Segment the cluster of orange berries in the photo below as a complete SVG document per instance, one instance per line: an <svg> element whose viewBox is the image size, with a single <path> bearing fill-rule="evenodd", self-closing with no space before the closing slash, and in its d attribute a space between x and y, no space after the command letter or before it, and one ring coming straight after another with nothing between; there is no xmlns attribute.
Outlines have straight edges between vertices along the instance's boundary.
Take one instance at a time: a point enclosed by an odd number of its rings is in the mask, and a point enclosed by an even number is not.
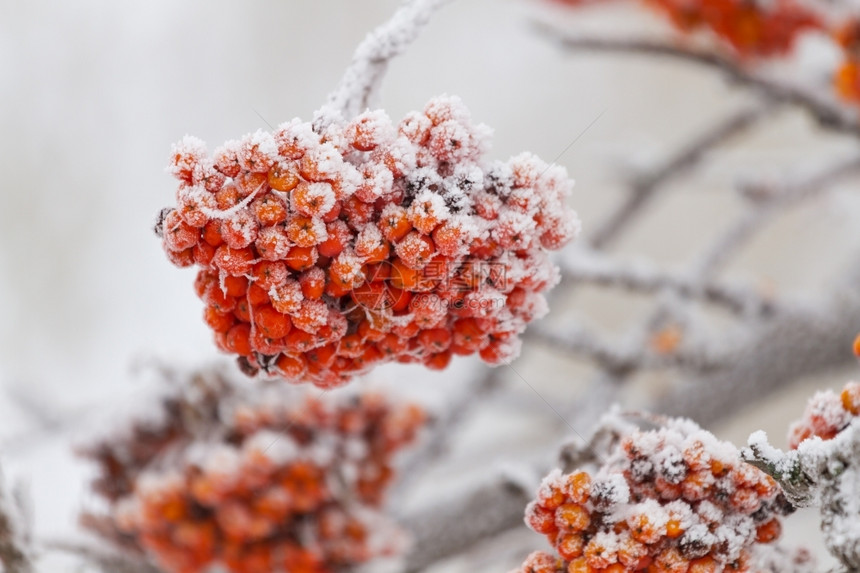
<svg viewBox="0 0 860 573"><path fill-rule="evenodd" d="M541 552L533 553L517 572L522 573L569 573L641 571L675 573L708 573L725 570L746 571L754 567L752 549L758 544L768 544L780 536L781 526L778 516L790 512L791 508L773 479L740 459L738 450L687 420L670 420L665 427L655 430L637 432L625 438L614 455L594 477L583 471L564 475L557 470L546 478L526 513L526 522L531 529L546 536L555 549L557 556Z"/></svg>
<svg viewBox="0 0 860 573"><path fill-rule="evenodd" d="M179 180L176 208L164 211L157 227L170 261L179 266L200 266L195 289L206 304L204 316L222 350L239 355L244 372L273 374L326 387L339 385L383 361L420 362L436 370L446 367L452 356L478 353L488 363L499 364L519 354L519 336L528 322L546 311L542 293L557 281L558 274L546 251L560 248L576 235L580 223L564 202L573 184L562 167L551 166L526 153L501 163L484 161L489 129L472 123L469 112L457 98L445 96L430 101L422 112L412 112L395 126L383 111L367 111L344 125L336 122L320 127L294 119L271 133L260 132L223 145L210 157L201 141L189 136L175 146L170 169Z"/></svg>
<svg viewBox="0 0 860 573"><path fill-rule="evenodd" d="M286 400L276 393L238 402L231 407L219 406L223 422L194 439L187 439L188 428L178 429L174 423L140 425L133 434L144 439L144 446L121 441L101 443L90 452L104 472L96 487L110 501L111 511L93 529L110 532L116 544L142 552L169 573L199 573L217 565L231 573L270 573L277 570L295 573L335 573L379 557L394 555L403 550L404 535L380 510L385 491L393 476L392 456L415 437L425 418L417 406L392 404L381 396L368 394L339 400L303 395L301 399ZM119 475L124 477L107 491L103 486Z"/></svg>
<svg viewBox="0 0 860 573"><path fill-rule="evenodd" d="M665 14L675 27L684 32L691 32L701 29L707 29L730 46L740 58L763 58L783 56L788 53L802 33L822 28L823 23L815 13L801 3L794 0L778 0L771 2L743 0L647 0L648 4L652 5Z"/></svg>
<svg viewBox="0 0 860 573"><path fill-rule="evenodd" d="M860 414L860 382L848 382L839 394L829 390L816 393L808 402L802 418L790 426L788 440L790 449L795 449L805 440L814 436L829 441L850 424L853 419Z"/></svg>
<svg viewBox="0 0 860 573"><path fill-rule="evenodd" d="M759 0L642 0L645 4L655 9L669 20L675 28L684 33L692 33L702 30L707 30L729 46L738 57L751 59L784 56L790 51L798 38L805 32L822 29L825 25L818 14L796 0L763 1ZM565 3L577 5L589 0L560 0Z"/></svg>

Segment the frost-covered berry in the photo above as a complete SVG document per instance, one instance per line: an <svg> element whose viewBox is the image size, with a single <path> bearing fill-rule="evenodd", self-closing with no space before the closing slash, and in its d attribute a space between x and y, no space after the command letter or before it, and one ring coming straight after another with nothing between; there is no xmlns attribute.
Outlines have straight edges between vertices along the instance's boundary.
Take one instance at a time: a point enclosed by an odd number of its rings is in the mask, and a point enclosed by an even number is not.
<svg viewBox="0 0 860 573"><path fill-rule="evenodd" d="M343 125L331 124L318 134L310 123L294 120L269 133L259 131L240 140L227 142L210 156L200 139L187 137L175 146L169 170L178 178L177 207L166 214L161 224L163 245L171 262L182 267L197 265L210 286L199 294L207 305L204 315L220 349L236 355L245 373L279 376L324 387L339 386L383 361L420 362L433 369L445 368L453 355L477 355L491 365L503 364L519 355L521 335L529 322L546 312L544 293L557 282L558 272L546 252L562 248L579 233L579 220L565 203L572 184L565 171L525 152L505 162L486 160L490 129L472 121L468 109L455 96L433 98L422 112L413 112L396 126L383 111L367 111ZM364 323L382 336L364 337ZM431 340L421 332L436 331Z"/></svg>
<svg viewBox="0 0 860 573"><path fill-rule="evenodd" d="M852 419L860 413L860 383L852 381L846 384L839 394L829 390L818 392L809 400L801 419L792 424L789 429L789 447L795 449L805 440L814 436L826 440L832 439L841 431L849 425Z"/></svg>
<svg viewBox="0 0 860 573"><path fill-rule="evenodd" d="M519 571L531 571L530 567L549 567L546 571L661 571L681 573L743 569L739 564L748 562L757 547L774 542L781 533L780 516L789 508L778 486L769 476L742 461L736 447L720 441L688 420L672 419L659 429L634 432L622 439L616 450L593 477L583 470L564 475L558 469L547 476L526 511L526 523L533 530L546 536L559 557L532 555Z"/></svg>
<svg viewBox="0 0 860 573"><path fill-rule="evenodd" d="M331 573L348 570L376 558L397 554L404 549L402 532L380 509L388 486L394 477L393 456L414 439L425 418L421 409L369 393L349 397L317 396L294 388L248 389L208 372L189 379L188 385L164 399L158 418L137 421L126 431L89 446L83 453L97 463L100 471L93 488L109 504L106 513L84 515L83 522L108 540L145 557L167 573L201 573L215 569L233 573L272 571Z"/></svg>

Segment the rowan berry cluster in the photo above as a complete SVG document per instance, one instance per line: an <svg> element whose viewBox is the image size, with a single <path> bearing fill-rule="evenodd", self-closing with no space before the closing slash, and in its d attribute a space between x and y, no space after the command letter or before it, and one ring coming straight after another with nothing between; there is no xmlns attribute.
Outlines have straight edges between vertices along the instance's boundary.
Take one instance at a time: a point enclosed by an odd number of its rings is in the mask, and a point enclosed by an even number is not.
<svg viewBox="0 0 860 573"><path fill-rule="evenodd" d="M191 417L180 413L189 403L172 399L165 423L138 423L128 438L101 442L87 452L102 468L95 488L111 505L107 515L87 515L84 523L124 548L144 554L169 573L198 573L217 565L231 573L270 573L274 571L332 573L348 569L373 559L402 552L404 536L379 508L393 475L392 460L395 453L414 439L425 417L416 406L393 404L379 395L366 394L345 399L319 398L293 390L286 401L283 390L221 404L211 403ZM205 421L206 432L189 428L188 420L198 420L200 412L218 415L218 426Z"/></svg>
<svg viewBox="0 0 860 573"><path fill-rule="evenodd" d="M809 401L801 419L792 424L789 430L789 447L794 450L805 440L814 436L818 437L824 440L830 440L849 425L854 417L860 415L860 382L848 382L839 394L829 390L816 393Z"/></svg>
<svg viewBox="0 0 860 573"><path fill-rule="evenodd" d="M734 54L741 58L749 59L768 58L787 55L803 32L824 28L824 23L819 16L802 3L795 0L777 0L769 2L742 0L642 0L645 4L663 15L675 28L686 34L701 31L708 31L730 48ZM569 4L582 4L585 0L560 0Z"/></svg>
<svg viewBox="0 0 860 573"><path fill-rule="evenodd" d="M605 571L615 573L646 570L650 572L701 573L725 570L745 571L754 566L752 550L757 544L767 544L779 537L781 530L779 516L791 510L774 479L740 459L738 450L687 420L670 420L664 427L627 436L610 459L594 477L583 471L563 475L558 469L544 480L534 501L527 507L526 522L531 529L546 536L555 549L558 557L540 552L531 555L520 569L519 573L541 573Z"/></svg>
<svg viewBox="0 0 860 573"><path fill-rule="evenodd" d="M201 141L189 136L175 146L170 170L179 180L176 209L166 210L157 228L171 262L181 267L199 265L195 291L206 302L204 316L222 350L238 355L246 373L264 372L327 387L339 385L383 361L420 362L434 369L445 368L452 356L478 353L488 363L499 364L518 355L521 333L528 322L546 311L542 292L554 285L558 274L546 251L560 248L576 235L580 223L564 202L572 184L563 168L552 166L527 153L503 162L486 162L489 128L472 123L469 112L456 97L432 99L422 111L410 113L396 126L383 111L367 111L344 125L336 122L323 127L292 120L271 133L258 132L220 147L210 157Z"/></svg>

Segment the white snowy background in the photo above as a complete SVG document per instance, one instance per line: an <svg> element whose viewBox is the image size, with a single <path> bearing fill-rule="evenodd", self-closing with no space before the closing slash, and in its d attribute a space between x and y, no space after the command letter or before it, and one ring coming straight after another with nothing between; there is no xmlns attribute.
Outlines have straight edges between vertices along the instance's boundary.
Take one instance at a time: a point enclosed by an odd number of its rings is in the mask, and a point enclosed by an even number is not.
<svg viewBox="0 0 860 573"><path fill-rule="evenodd" d="M171 143L190 132L213 145L296 116L308 118L337 82L359 40L393 11L397 1L195 0L130 3L83 0L68 2L0 2L0 431L0 463L6 478L29 485L38 536L56 538L74 531L77 511L94 500L85 490L90 469L73 457L70 446L118 418L153 387L147 368L157 360L194 367L218 357L191 286L194 271L172 268L151 231L157 210L173 201L174 183L164 170ZM659 22L632 9L612 9L572 16L536 0L459 0L441 11L412 49L390 67L380 101L395 120L440 92L461 95L476 119L495 127L494 154L502 158L527 149L550 161L581 136L559 160L578 181L572 201L587 228L621 197L629 162L652 162L748 99L709 73L665 62L565 55L529 27L534 18L620 34L660 30ZM781 112L778 121L721 150L693 185L678 182L618 247L621 253L644 255L669 266L683 263L739 210L731 186L741 174L774 173L828 162L851 149L850 141L821 137L802 114ZM765 278L779 289L813 291L826 283L858 236L853 218L860 205L849 187L790 215L764 233L730 269L733 276ZM538 446L558 420L524 384L511 399L488 404L464 430L451 459L422 494L430 497L501 464L513 465ZM815 387L839 387L854 372L835 372L728 415L717 434L741 445L752 430L767 429L777 445ZM580 363L528 351L516 369L549 401L561 401L585 387L590 372ZM450 374L427 373L419 367L384 367L372 377L432 400L479 366L461 358ZM574 312L610 333L619 333L646 305L587 289L574 301ZM800 56L799 70L814 79L832 54L812 41ZM788 539L812 545L821 553L813 520L801 518L787 532ZM510 555L483 563L481 570L505 571L513 564ZM515 547L543 548L541 537L525 533ZM70 570L68 561L45 560L46 570ZM471 571L455 561L447 571Z"/></svg>

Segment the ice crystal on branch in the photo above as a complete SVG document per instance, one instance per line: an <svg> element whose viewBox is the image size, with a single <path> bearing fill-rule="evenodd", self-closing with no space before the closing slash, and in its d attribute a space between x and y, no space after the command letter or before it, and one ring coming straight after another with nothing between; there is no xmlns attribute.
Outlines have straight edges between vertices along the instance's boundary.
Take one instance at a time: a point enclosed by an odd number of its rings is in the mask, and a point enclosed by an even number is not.
<svg viewBox="0 0 860 573"><path fill-rule="evenodd" d="M108 503L107 514L84 514L84 524L125 550L148 556L168 573L203 572L216 564L231 573L306 571L310 573L335 573L379 557L395 555L403 550L404 534L381 510L384 494L394 475L393 454L413 440L425 417L417 406L395 404L379 395L365 394L347 397L317 396L293 388L259 389L242 393L219 377L196 377L186 389L163 400L162 419L136 422L126 434L103 440L84 452L100 466L100 476L93 486Z"/></svg>
<svg viewBox="0 0 860 573"><path fill-rule="evenodd" d="M547 308L542 293L555 284L559 276L547 253L563 246L579 232L578 218L564 203L572 184L565 171L526 153L504 162L486 160L489 128L472 122L470 113L458 98L445 96L432 99L421 112L412 112L396 126L383 111L368 111L345 123L328 123L321 127L293 119L271 133L259 132L221 146L211 157L199 139L188 137L175 146L170 169L179 181L176 208L166 213L160 226L165 251L174 265L199 267L195 290L206 305L204 316L221 350L238 355L245 372L274 374L327 387L343 384L381 361L421 362L432 368L445 368L452 355L478 354L489 364L499 364L518 356L520 333Z"/></svg>
<svg viewBox="0 0 860 573"><path fill-rule="evenodd" d="M792 510L775 481L763 472L745 463L734 446L715 437L688 420L671 419L658 429L635 432L623 438L610 457L593 476L583 470L564 475L558 470L547 476L526 513L526 522L531 529L546 536L559 557L543 553L532 554L519 571L523 573L541 573L603 571L621 572L626 571L707 572L723 570L747 571L758 563L760 546L771 543L779 537L781 530L780 516Z"/></svg>

